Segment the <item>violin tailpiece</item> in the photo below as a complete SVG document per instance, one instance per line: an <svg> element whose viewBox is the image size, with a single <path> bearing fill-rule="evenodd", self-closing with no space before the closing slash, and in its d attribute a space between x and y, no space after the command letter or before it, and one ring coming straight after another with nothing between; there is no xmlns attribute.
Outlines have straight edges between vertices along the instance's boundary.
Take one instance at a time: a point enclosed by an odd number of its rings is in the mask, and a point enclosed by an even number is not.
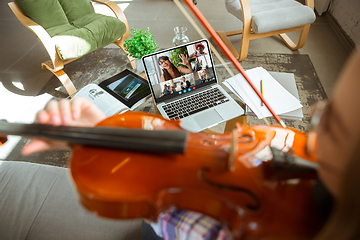
<svg viewBox="0 0 360 240"><path fill-rule="evenodd" d="M295 156L289 153L287 153L272 147L270 147L271 151L273 155L273 159L271 161L271 167L272 177L280 179L305 178L304 179L308 178L313 179L317 177L317 170L319 166L317 163L306 160Z"/></svg>

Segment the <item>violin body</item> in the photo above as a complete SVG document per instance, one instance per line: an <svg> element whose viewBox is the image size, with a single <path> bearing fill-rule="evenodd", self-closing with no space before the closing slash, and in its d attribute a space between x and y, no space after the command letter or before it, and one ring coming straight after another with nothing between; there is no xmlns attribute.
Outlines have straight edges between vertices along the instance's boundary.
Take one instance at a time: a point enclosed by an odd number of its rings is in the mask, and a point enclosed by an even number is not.
<svg viewBox="0 0 360 240"><path fill-rule="evenodd" d="M273 126L238 126L234 132L226 134L189 133L184 154L125 151L77 145L73 149L69 165L72 177L82 203L87 209L103 217L119 219L144 218L156 221L158 214L172 206L205 214L227 224L237 237L243 239L310 239L319 229L312 195L314 179L293 179L289 180L266 177L265 169L269 160L269 146L273 146L281 150L288 151L299 157L315 162L315 156L306 155L306 134L297 130ZM148 130L182 130L178 121L164 119L156 115L137 112L128 112L103 120L98 126L137 128Z"/></svg>

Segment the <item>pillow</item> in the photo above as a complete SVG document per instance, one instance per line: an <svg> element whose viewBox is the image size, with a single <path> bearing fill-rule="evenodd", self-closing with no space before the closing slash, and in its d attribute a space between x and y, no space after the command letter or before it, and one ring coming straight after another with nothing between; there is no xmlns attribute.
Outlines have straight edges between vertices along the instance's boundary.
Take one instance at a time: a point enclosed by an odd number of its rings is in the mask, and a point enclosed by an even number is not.
<svg viewBox="0 0 360 240"><path fill-rule="evenodd" d="M51 29L51 33L50 34L55 42L60 57L64 60L80 57L93 51L103 47L119 39L126 32L126 25L117 18L94 13L92 14L88 14L80 18L73 23L69 29L67 26L59 26ZM56 35L52 34L56 32Z"/></svg>
<svg viewBox="0 0 360 240"><path fill-rule="evenodd" d="M58 0L64 11L66 16L67 16L69 22L72 23L79 18L87 14L91 13L95 13L93 6L90 0Z"/></svg>
<svg viewBox="0 0 360 240"><path fill-rule="evenodd" d="M262 33L291 28L301 26L315 22L316 17L314 12L311 8L293 0L249 0L251 11L252 18L251 21L251 27L255 33ZM243 14L240 2L239 0L225 0L226 7L227 11L233 15L240 20L243 21Z"/></svg>
<svg viewBox="0 0 360 240"><path fill-rule="evenodd" d="M68 19L64 12L62 7L58 1L59 0L16 0L16 2L19 6L25 15L35 22L40 25L45 29L64 24L68 23Z"/></svg>

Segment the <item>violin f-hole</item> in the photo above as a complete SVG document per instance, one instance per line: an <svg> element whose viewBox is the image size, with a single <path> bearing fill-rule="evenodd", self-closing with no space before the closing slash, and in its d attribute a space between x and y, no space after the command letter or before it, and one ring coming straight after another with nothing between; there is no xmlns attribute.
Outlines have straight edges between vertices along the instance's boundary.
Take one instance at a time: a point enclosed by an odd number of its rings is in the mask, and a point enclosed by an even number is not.
<svg viewBox="0 0 360 240"><path fill-rule="evenodd" d="M254 212L259 210L261 207L261 201L259 197L255 194L249 190L242 188L230 185L224 185L220 184L210 181L204 177L204 172L209 172L210 170L206 168L203 168L198 171L198 179L209 186L215 188L222 190L229 191L234 191L245 194L249 196L253 199L255 203L250 203L246 205L247 210Z"/></svg>

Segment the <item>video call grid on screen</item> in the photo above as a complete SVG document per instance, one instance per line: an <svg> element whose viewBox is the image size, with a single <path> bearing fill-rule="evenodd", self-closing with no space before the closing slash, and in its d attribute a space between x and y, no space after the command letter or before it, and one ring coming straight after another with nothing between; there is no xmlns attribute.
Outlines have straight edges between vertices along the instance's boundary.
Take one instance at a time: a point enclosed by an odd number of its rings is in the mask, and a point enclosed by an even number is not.
<svg viewBox="0 0 360 240"><path fill-rule="evenodd" d="M147 72L150 85L154 95L156 103L181 95L187 94L192 91L216 82L216 78L211 55L208 43L206 40L202 40L190 43L155 53L144 57L143 62ZM177 68L181 76L170 76L167 80L164 76L164 69L170 68ZM182 61L178 55L183 54L188 60L191 69L178 63ZM170 62L164 63L166 60L167 56Z"/></svg>

